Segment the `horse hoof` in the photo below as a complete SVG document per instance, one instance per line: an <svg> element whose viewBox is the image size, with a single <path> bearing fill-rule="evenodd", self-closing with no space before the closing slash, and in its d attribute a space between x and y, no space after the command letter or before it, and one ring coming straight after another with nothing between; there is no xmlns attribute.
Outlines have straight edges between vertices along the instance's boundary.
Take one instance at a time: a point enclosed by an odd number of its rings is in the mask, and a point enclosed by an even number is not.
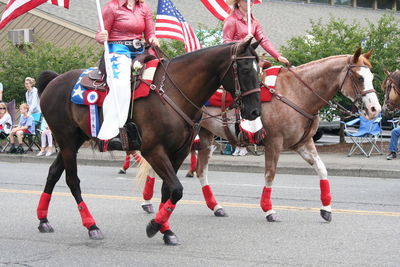
<svg viewBox="0 0 400 267"><path fill-rule="evenodd" d="M155 219L151 220L148 224L146 228L146 233L149 238L151 238L160 230L162 225L155 222L154 220Z"/></svg>
<svg viewBox="0 0 400 267"><path fill-rule="evenodd" d="M142 204L142 208L145 212L150 213L148 214L154 213L154 208L152 204L151 203L149 204Z"/></svg>
<svg viewBox="0 0 400 267"><path fill-rule="evenodd" d="M50 233L54 232L54 230L47 220L48 219L41 221L38 227L39 232L44 233Z"/></svg>
<svg viewBox="0 0 400 267"><path fill-rule="evenodd" d="M320 212L321 217L326 221L329 222L331 222L332 218L332 213L328 211L321 209Z"/></svg>
<svg viewBox="0 0 400 267"><path fill-rule="evenodd" d="M194 174L193 173L189 171L186 175L185 177L192 178L194 177Z"/></svg>
<svg viewBox="0 0 400 267"><path fill-rule="evenodd" d="M104 238L102 233L100 229L95 225L94 225L89 228L88 232L90 239L95 240L102 240Z"/></svg>
<svg viewBox="0 0 400 267"><path fill-rule="evenodd" d="M217 217L228 217L228 216L224 209L222 208L220 208L218 209L214 212L214 215Z"/></svg>
<svg viewBox="0 0 400 267"><path fill-rule="evenodd" d="M176 235L170 230L169 230L165 232L163 238L165 245L172 246L180 245L179 244L179 243Z"/></svg>
<svg viewBox="0 0 400 267"><path fill-rule="evenodd" d="M268 215L267 214L266 218L268 222L278 222L280 221L276 213L273 213Z"/></svg>

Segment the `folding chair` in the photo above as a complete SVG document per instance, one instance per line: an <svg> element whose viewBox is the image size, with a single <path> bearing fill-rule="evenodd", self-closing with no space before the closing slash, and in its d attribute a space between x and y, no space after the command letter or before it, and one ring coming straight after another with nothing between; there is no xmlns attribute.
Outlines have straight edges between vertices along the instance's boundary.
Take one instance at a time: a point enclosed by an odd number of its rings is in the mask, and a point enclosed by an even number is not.
<svg viewBox="0 0 400 267"><path fill-rule="evenodd" d="M35 131L36 132L27 134L28 133L24 133L23 138L23 142L27 147L26 151L24 152L26 153L29 151L33 151L32 147L35 146L40 150L41 147L40 142L41 134L40 127L42 118L42 114L40 113L33 113L35 114L31 114L34 120L35 130Z"/></svg>
<svg viewBox="0 0 400 267"><path fill-rule="evenodd" d="M347 136L349 136L353 143L353 145L350 150L347 156L349 157L358 150L368 158L374 151L381 155L383 154L382 150L382 135L381 122L382 118L380 114L378 117L372 120L369 120L362 116L359 117L346 123L345 122L341 122L344 126L344 131ZM357 131L348 129L347 127L355 127L353 126L359 122L359 127ZM370 147L364 148L365 144ZM381 141L379 146L378 141Z"/></svg>

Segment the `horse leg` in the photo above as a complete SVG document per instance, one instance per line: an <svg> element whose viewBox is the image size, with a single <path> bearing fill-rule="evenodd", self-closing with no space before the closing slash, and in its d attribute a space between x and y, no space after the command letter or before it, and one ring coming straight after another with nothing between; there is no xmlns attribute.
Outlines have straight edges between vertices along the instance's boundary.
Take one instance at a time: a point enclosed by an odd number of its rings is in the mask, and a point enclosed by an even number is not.
<svg viewBox="0 0 400 267"><path fill-rule="evenodd" d="M141 205L142 209L149 214L154 213L154 208L151 202L152 196L153 198L155 181L156 180L154 171L152 168L149 172L149 174L147 175L143 191L143 194L142 192L144 202Z"/></svg>
<svg viewBox="0 0 400 267"><path fill-rule="evenodd" d="M56 184L59 180L64 170L64 167L61 153L58 153L56 158L52 164L49 169L48 175L45 187L43 192L41 195L37 208L37 217L40 222L38 228L41 233L47 233L54 232L54 230L50 224L47 218L49 205L50 203L52 193L54 188Z"/></svg>
<svg viewBox="0 0 400 267"><path fill-rule="evenodd" d="M77 145L73 147L73 140L71 140L73 135L65 135L71 138L65 142L59 142L60 147L64 165L66 173L66 182L75 200L78 205L78 209L81 215L82 223L88 230L89 237L92 239L97 240L103 239L103 236L88 208L82 198L81 194L80 181L77 175L77 163L76 158L78 149L84 141L83 139L76 140Z"/></svg>
<svg viewBox="0 0 400 267"><path fill-rule="evenodd" d="M208 162L212 155L211 149L212 141L214 135L203 127L199 133L200 139L200 146L201 148L198 152L198 161L196 173L197 173L197 177L201 185L204 198L209 209L213 211L215 216L220 217L224 217L228 216L223 207L218 204L215 198L212 190L208 182Z"/></svg>
<svg viewBox="0 0 400 267"><path fill-rule="evenodd" d="M305 161L309 163L313 167L317 173L320 179L320 184L322 208L320 210L320 214L323 219L329 222L332 220L331 198L332 200L330 189L330 184L328 178L327 170L324 164L320 158L317 151L314 143L312 139L310 138L307 143L297 149L297 151Z"/></svg>
<svg viewBox="0 0 400 267"><path fill-rule="evenodd" d="M178 201L182 198L183 192L183 187L176 175L177 169L172 164L169 158L163 149L159 147L157 147L148 154L150 156L145 157L149 163L163 180L161 205L160 203L159 211L156 214L155 218L150 221L147 226L146 229L147 236L151 238L159 231L164 234L163 240L166 245L177 245L179 244L176 236L170 229L168 221L174 210ZM179 167L185 158L180 159L175 159L174 162Z"/></svg>
<svg viewBox="0 0 400 267"><path fill-rule="evenodd" d="M272 191L272 187L276 172L277 163L279 159L281 149L277 142L273 140L268 140L268 142L265 142L266 146L265 147L265 186L264 186L260 202L260 205L263 211L266 212L266 218L268 222L275 222L279 221L278 217L273 209L272 204L271 197Z"/></svg>

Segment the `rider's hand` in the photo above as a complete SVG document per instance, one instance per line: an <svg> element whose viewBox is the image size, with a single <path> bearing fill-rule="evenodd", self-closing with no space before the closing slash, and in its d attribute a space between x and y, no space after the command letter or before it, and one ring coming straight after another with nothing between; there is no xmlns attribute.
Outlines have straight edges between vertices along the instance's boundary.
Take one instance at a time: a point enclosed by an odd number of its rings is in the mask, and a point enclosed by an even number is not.
<svg viewBox="0 0 400 267"><path fill-rule="evenodd" d="M277 61L283 63L288 66L289 64L290 66L290 64L287 58L283 57L284 56L279 56L277 60L279 60Z"/></svg>
<svg viewBox="0 0 400 267"><path fill-rule="evenodd" d="M153 45L159 47L160 45L159 40L155 37L153 37L149 39L149 42Z"/></svg>
<svg viewBox="0 0 400 267"><path fill-rule="evenodd" d="M103 30L105 31L101 31L98 35L98 38L101 43L102 41L102 43L107 41L108 39L108 32L107 30Z"/></svg>

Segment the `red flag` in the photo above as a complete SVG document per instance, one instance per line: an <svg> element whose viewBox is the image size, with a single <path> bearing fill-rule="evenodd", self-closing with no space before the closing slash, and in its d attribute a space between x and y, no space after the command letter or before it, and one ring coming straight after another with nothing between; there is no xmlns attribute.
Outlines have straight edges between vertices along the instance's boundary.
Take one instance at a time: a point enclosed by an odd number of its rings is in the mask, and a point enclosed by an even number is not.
<svg viewBox="0 0 400 267"><path fill-rule="evenodd" d="M6 6L3 12L0 22L0 30L5 27L8 23L19 16L40 5L46 2L48 2L48 0L10 0ZM51 1L51 3L58 5L62 2L63 6L67 8L69 7L69 0L63 0L65 1L59 0L60 1L52 0Z"/></svg>
<svg viewBox="0 0 400 267"><path fill-rule="evenodd" d="M181 14L176 8L174 4L169 0L158 0L158 7L156 19L156 33L157 38L166 38L178 40L184 42L185 46L185 51L188 52L194 51L201 48L201 45L198 39L193 30L185 20Z"/></svg>
<svg viewBox="0 0 400 267"><path fill-rule="evenodd" d="M61 6L68 9L69 7L69 0L48 0L48 2L54 5Z"/></svg>
<svg viewBox="0 0 400 267"><path fill-rule="evenodd" d="M226 2L226 0L201 0L201 1L210 12L217 18L222 21L224 21L230 14L232 10ZM255 0L253 4L261 4L263 0Z"/></svg>

